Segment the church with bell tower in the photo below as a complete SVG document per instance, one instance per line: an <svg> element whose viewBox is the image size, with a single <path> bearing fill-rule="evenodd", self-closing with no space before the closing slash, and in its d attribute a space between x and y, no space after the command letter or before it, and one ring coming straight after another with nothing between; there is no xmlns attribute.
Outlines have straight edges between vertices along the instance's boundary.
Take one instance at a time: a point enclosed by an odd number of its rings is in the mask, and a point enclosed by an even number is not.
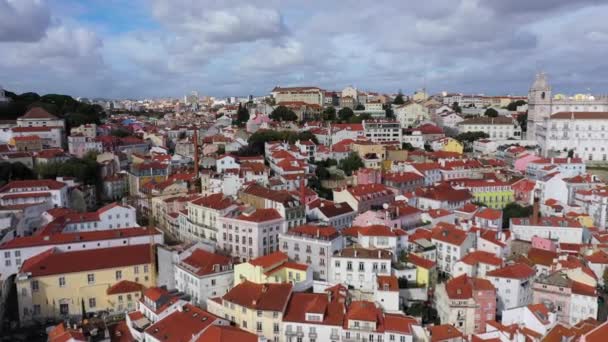
<svg viewBox="0 0 608 342"><path fill-rule="evenodd" d="M543 71L537 74L528 94L528 110L527 139L537 141L541 147L546 146L545 142L550 133L549 126L553 115L559 113L588 113L589 116L593 117L594 113L603 113L608 112L608 96L604 95L577 94L573 95L555 94L550 84L547 76Z"/></svg>

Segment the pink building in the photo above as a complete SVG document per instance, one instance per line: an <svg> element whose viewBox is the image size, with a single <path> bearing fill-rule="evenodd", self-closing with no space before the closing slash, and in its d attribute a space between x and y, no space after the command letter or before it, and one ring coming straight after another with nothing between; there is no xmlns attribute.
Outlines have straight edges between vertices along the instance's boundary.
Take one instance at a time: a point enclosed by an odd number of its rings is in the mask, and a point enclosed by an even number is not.
<svg viewBox="0 0 608 342"><path fill-rule="evenodd" d="M511 187L514 192L514 197L515 201L521 203L525 205L532 205L534 198L534 190L536 185L535 181L527 179L528 178L524 178L512 184Z"/></svg>
<svg viewBox="0 0 608 342"><path fill-rule="evenodd" d="M534 248L555 252L557 252L557 244L555 240L553 240L536 236L535 236L531 238L531 247Z"/></svg>
<svg viewBox="0 0 608 342"><path fill-rule="evenodd" d="M355 183L358 185L371 184L380 184L382 180L381 170L377 169L363 168L356 171L354 175L355 179Z"/></svg>
<svg viewBox="0 0 608 342"><path fill-rule="evenodd" d="M520 172L525 173L527 165L531 162L542 158L538 156L533 154L523 154L514 159L514 165L513 165L515 170Z"/></svg>
<svg viewBox="0 0 608 342"><path fill-rule="evenodd" d="M358 215L353 222L352 226L360 226L381 225L393 228L403 228L405 229L414 227L420 223L422 211L409 205L403 201L398 201L390 204L388 207L381 210L370 210Z"/></svg>

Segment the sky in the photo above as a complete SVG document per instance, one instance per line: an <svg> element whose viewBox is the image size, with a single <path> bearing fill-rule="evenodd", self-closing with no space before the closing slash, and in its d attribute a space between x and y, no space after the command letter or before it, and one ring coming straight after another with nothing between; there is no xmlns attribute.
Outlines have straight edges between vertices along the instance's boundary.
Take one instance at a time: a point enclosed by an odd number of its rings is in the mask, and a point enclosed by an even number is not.
<svg viewBox="0 0 608 342"><path fill-rule="evenodd" d="M435 0L431 1L299 0L0 0L0 85L11 91L68 94L73 96L119 98L179 97L194 91L210 96L265 95L275 86L309 85L337 91L351 84L359 89L393 93L401 89L407 94L425 86L430 93L442 91L489 94L526 94L537 71L546 71L555 93L608 93L608 0Z"/></svg>

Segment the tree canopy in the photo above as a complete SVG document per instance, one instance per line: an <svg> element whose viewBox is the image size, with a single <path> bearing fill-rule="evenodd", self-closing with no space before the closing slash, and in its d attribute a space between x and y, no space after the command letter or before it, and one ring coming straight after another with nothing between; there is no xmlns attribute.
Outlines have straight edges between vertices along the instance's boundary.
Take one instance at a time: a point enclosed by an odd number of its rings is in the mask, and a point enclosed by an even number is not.
<svg viewBox="0 0 608 342"><path fill-rule="evenodd" d="M365 110L365 106L363 104L359 103L358 103L355 108L355 110Z"/></svg>
<svg viewBox="0 0 608 342"><path fill-rule="evenodd" d="M343 122L348 122L349 119L354 116L354 113L352 109L347 107L344 107L338 111L338 115L339 119Z"/></svg>
<svg viewBox="0 0 608 342"><path fill-rule="evenodd" d="M499 114L497 110L493 108L488 108L484 113L485 116L490 117L498 117Z"/></svg>
<svg viewBox="0 0 608 342"><path fill-rule="evenodd" d="M513 101L508 104L507 106L507 110L512 111L516 111L518 106L521 106L526 104L527 102L524 100L516 100L518 101Z"/></svg>
<svg viewBox="0 0 608 342"><path fill-rule="evenodd" d="M474 131L476 132L466 132L458 134L455 138L456 139L462 143L471 143L479 139L487 138L490 136L484 132L478 131Z"/></svg>
<svg viewBox="0 0 608 342"><path fill-rule="evenodd" d="M90 104L78 101L70 96L57 94L49 94L41 96L33 92L29 92L18 95L6 90L6 95L12 100L8 103L0 106L0 120L13 120L23 115L30 109L34 107L42 107L50 113L66 120L66 124L68 131L73 127L88 123L100 124L100 118L103 114L103 108L96 104Z"/></svg>
<svg viewBox="0 0 608 342"><path fill-rule="evenodd" d="M454 102L452 105L452 109L456 112L458 113L462 113L462 108L460 107L458 102Z"/></svg>
<svg viewBox="0 0 608 342"><path fill-rule="evenodd" d="M237 117L236 121L237 125L242 126L246 124L250 117L249 111L246 107L239 104L239 106L237 112Z"/></svg>
<svg viewBox="0 0 608 342"><path fill-rule="evenodd" d="M18 162L12 163L4 161L5 162L0 162L0 186L4 185L10 181L15 180L35 179L36 177L35 172L22 163Z"/></svg>
<svg viewBox="0 0 608 342"><path fill-rule="evenodd" d="M292 144L299 140L310 140L317 144L318 142L316 136L309 131L298 132L290 131L259 130L258 130L248 138L248 147L241 152L244 155L264 155L265 149L265 143L271 141L286 141Z"/></svg>
<svg viewBox="0 0 608 342"><path fill-rule="evenodd" d="M530 217L533 212L532 206L522 206L514 202L507 204L503 210L503 228L508 228L510 223L510 218Z"/></svg>
<svg viewBox="0 0 608 342"><path fill-rule="evenodd" d="M66 161L56 162L52 162L37 165L36 170L40 179L53 179L57 177L74 177L78 180L86 184L95 185L98 183L99 177L99 171L100 167L96 160L95 154L90 154L81 159L74 158Z"/></svg>
<svg viewBox="0 0 608 342"><path fill-rule="evenodd" d="M351 176L353 172L363 167L364 165L363 161L361 159L357 153L351 152L347 158L342 159L339 163L339 168L344 171L347 176Z"/></svg>
<svg viewBox="0 0 608 342"><path fill-rule="evenodd" d="M404 96L401 90L400 89L397 95L393 101L393 104L400 105L404 104L405 103Z"/></svg>
<svg viewBox="0 0 608 342"><path fill-rule="evenodd" d="M273 110L270 115L270 118L276 121L296 121L298 118L295 112L292 110L284 106L279 106Z"/></svg>
<svg viewBox="0 0 608 342"><path fill-rule="evenodd" d="M332 106L328 106L330 107L325 108L322 114L322 119L325 121L335 121L336 119L336 109Z"/></svg>
<svg viewBox="0 0 608 342"><path fill-rule="evenodd" d="M517 120L523 132L526 132L527 130L528 113L527 112L518 116L517 115Z"/></svg>

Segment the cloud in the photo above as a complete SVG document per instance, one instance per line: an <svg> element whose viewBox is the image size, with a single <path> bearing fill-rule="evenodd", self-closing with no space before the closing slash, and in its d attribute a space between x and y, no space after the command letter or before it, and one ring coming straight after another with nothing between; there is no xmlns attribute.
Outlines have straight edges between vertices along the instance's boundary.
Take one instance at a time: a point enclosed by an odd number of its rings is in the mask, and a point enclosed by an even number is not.
<svg viewBox="0 0 608 342"><path fill-rule="evenodd" d="M44 35L51 23L50 11L48 7L38 0L0 0L0 42L26 42L39 41Z"/></svg>
<svg viewBox="0 0 608 342"><path fill-rule="evenodd" d="M222 6L218 7L215 1L157 0L153 4L153 13L156 18L167 27L176 33L190 37L199 42L232 43L251 42L263 39L271 39L280 37L286 34L287 30L280 12L273 8L255 6L246 1L238 2L219 2Z"/></svg>

